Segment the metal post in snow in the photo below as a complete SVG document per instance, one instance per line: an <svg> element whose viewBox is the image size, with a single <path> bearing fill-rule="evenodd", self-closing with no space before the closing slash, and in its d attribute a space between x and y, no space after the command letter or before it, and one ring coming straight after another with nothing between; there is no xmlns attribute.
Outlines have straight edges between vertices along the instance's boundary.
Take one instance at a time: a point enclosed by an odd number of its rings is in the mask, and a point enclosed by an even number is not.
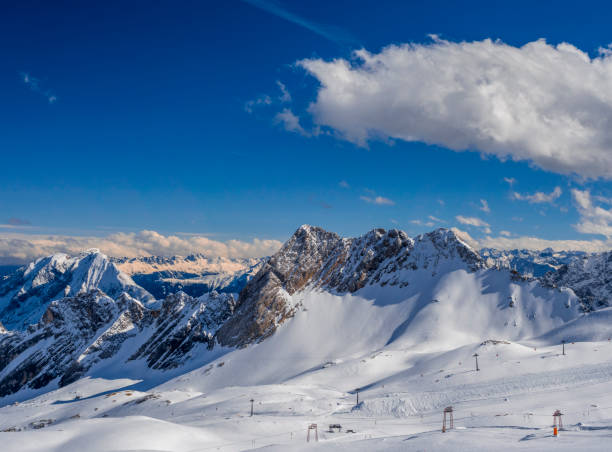
<svg viewBox="0 0 612 452"><path fill-rule="evenodd" d="M565 346L566 340L562 340L562 355L565 355Z"/></svg>
<svg viewBox="0 0 612 452"><path fill-rule="evenodd" d="M479 371L478 358L479 355L476 353L472 356L475 357L476 369L476 371Z"/></svg>
<svg viewBox="0 0 612 452"><path fill-rule="evenodd" d="M253 407L254 399L250 399L251 405L251 410L250 415L252 418L253 414Z"/></svg>

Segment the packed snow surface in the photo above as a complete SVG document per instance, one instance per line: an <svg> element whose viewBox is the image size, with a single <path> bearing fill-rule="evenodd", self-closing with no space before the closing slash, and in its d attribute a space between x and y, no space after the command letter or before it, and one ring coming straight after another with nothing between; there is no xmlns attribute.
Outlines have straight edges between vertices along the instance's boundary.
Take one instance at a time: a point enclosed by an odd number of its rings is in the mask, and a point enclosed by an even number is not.
<svg viewBox="0 0 612 452"><path fill-rule="evenodd" d="M6 451L140 451L273 450L494 450L606 450L612 423L612 394L607 389L612 381L611 308L574 316L571 294L560 291L553 298L532 282L512 283L504 273L487 271L449 273L416 291L422 295L402 300L402 291L391 288L366 288L351 295L335 295L314 289L294 293L291 302L300 308L294 318L282 324L273 336L248 348L227 351L202 367L156 386L138 380L86 378L38 397L0 408L0 439ZM452 404L456 429L442 433L442 410ZM565 428L557 438L552 436L552 412L561 409ZM318 442L306 442L308 424L317 423ZM501 316L496 308L515 295L516 304ZM570 337L563 356L559 337ZM342 432L328 432L329 424L341 424ZM480 370L475 371L474 353L478 353ZM254 416L249 414L253 398ZM356 405L356 388L361 402ZM451 305L461 303L461 310Z"/></svg>
<svg viewBox="0 0 612 452"><path fill-rule="evenodd" d="M501 265L492 267L449 230L440 230L411 239L401 231L374 230L359 238L348 239L304 225L246 286L234 312L233 299L213 294L201 301L177 293L158 306L145 309L142 303L122 295L121 306L99 294L91 304L80 303L92 294L54 302L39 329L28 329L15 344L15 353L28 346L30 335L68 318L75 326L87 315L54 316L64 304L69 314L82 311L96 321L95 343L75 359L80 363L93 363L64 386L53 385L29 394L27 388L0 399L0 439L3 451L149 451L326 450L335 451L410 450L607 450L612 426L612 309L604 306L590 313L574 290L522 277ZM99 305L122 313L110 326L92 308ZM442 433L442 410L453 406L454 428ZM560 409L564 428L558 437L552 436L553 411ZM69 294L74 284L64 285L68 278L48 277L37 271L45 281L59 280ZM597 265L600 287L605 287L607 265ZM584 266L566 274L582 284ZM73 346L74 341L57 332L55 342ZM24 275L24 290L37 281ZM49 268L65 268L60 256ZM1 331L8 342L18 333ZM168 371L155 366L162 357ZM46 351L49 345L41 341L37 347ZM96 280L95 274L76 281ZM221 332L227 342L216 342ZM27 365L19 375L29 376Z"/></svg>

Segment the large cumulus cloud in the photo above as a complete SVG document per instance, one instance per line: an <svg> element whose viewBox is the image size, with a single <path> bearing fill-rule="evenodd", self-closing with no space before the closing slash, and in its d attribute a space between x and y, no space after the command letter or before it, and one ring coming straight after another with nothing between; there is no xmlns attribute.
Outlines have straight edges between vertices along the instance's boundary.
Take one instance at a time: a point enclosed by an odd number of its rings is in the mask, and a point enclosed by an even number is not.
<svg viewBox="0 0 612 452"><path fill-rule="evenodd" d="M392 45L377 53L361 50L354 53L354 60L338 59L327 61L316 58L297 62L320 82L317 98L308 108L316 124L332 128L343 138L364 147L372 139L417 141L438 145L458 151L471 150L519 161L528 161L543 169L563 174L576 174L589 178L612 178L612 52L603 48L598 56L593 58L570 44L551 45L540 39L517 48L499 41L451 42L435 38L430 44Z"/></svg>

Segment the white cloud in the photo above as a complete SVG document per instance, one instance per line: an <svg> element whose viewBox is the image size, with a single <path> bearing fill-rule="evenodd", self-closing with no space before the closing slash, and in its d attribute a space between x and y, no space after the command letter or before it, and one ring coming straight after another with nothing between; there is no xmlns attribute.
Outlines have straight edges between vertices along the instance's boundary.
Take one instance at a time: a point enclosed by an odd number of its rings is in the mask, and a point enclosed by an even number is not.
<svg viewBox="0 0 612 452"><path fill-rule="evenodd" d="M500 235L507 237L509 237L513 234L509 231L505 230L502 230L498 233L500 233Z"/></svg>
<svg viewBox="0 0 612 452"><path fill-rule="evenodd" d="M482 227L486 228L490 225L486 222L476 217L467 217L460 215L459 215L455 217L459 223L476 227Z"/></svg>
<svg viewBox="0 0 612 452"><path fill-rule="evenodd" d="M264 95L252 100L250 100L245 103L244 107L245 111L249 113L253 113L254 109L259 106L268 106L272 104L272 100L269 95Z"/></svg>
<svg viewBox="0 0 612 452"><path fill-rule="evenodd" d="M277 80L277 85L281 91L281 95L279 97L280 102L284 103L291 102L292 98L291 95L285 85L281 82Z"/></svg>
<svg viewBox="0 0 612 452"><path fill-rule="evenodd" d="M486 200L482 199L480 199L481 206L478 208L482 211L488 213L492 212L491 211Z"/></svg>
<svg viewBox="0 0 612 452"><path fill-rule="evenodd" d="M443 220L432 215L429 215L428 218L433 221L436 222L441 223L445 223L445 220Z"/></svg>
<svg viewBox="0 0 612 452"><path fill-rule="evenodd" d="M556 200L561 196L562 192L561 188L558 185L552 192L548 194L541 192L536 192L532 194L521 194L514 191L512 195L513 199L527 201L532 204L548 203L552 203Z"/></svg>
<svg viewBox="0 0 612 452"><path fill-rule="evenodd" d="M612 209L607 209L593 204L592 198L589 190L584 190L572 189L572 195L578 211L580 215L580 220L574 227L579 232L587 234L597 234L602 235L610 239L612 236ZM608 199L600 196L596 198L599 202L609 203Z"/></svg>
<svg viewBox="0 0 612 452"><path fill-rule="evenodd" d="M517 181L515 178L511 178L505 177L504 176L503 180L510 185L511 188Z"/></svg>
<svg viewBox="0 0 612 452"><path fill-rule="evenodd" d="M430 221L428 222L424 222L418 219L417 219L409 221L412 222L410 223L420 226L432 227L434 226L434 222Z"/></svg>
<svg viewBox="0 0 612 452"><path fill-rule="evenodd" d="M338 58L328 62L316 57L297 62L319 81L321 86L309 110L318 124L332 128L343 138L362 146L374 139L399 139L440 145L456 151L471 150L519 161L528 161L543 169L564 174L577 174L589 178L612 178L612 52L603 52L595 59L567 42L554 46L540 39L517 48L499 41L450 42L435 38L431 44L390 45L377 54L362 50L354 52L355 61Z"/></svg>
<svg viewBox="0 0 612 452"><path fill-rule="evenodd" d="M301 135L306 136L310 136L310 133L305 130L300 124L299 117L294 114L290 109L285 108L275 116L275 123L282 124L286 131L299 133Z"/></svg>
<svg viewBox="0 0 612 452"><path fill-rule="evenodd" d="M338 185L342 188L346 188L346 189L350 188L350 186L347 181L343 180L338 183Z"/></svg>
<svg viewBox="0 0 612 452"><path fill-rule="evenodd" d="M117 233L102 237L92 237L56 235L4 234L0 235L0 262L25 262L58 252L64 252L70 254L75 254L90 248L98 248L108 255L118 257L126 256L131 257L155 255L169 256L176 255L186 255L194 253L202 253L212 256L235 257L259 257L274 254L282 245L281 241L256 239L248 242L238 240L218 241L197 235L184 236L174 235L163 235L154 231L144 230L136 233Z"/></svg>
<svg viewBox="0 0 612 452"><path fill-rule="evenodd" d="M374 204L383 205L395 205L395 202L390 199L380 196L371 197L369 196L360 196L360 199L365 202Z"/></svg>
<svg viewBox="0 0 612 452"><path fill-rule="evenodd" d="M556 251L573 250L592 252L600 252L609 250L612 246L612 242L608 241L595 240L591 241L579 240L549 240L536 237L526 236L515 237L511 238L507 237L492 237L488 236L482 239L474 239L466 232L453 228L459 237L475 249L486 248L507 249L505 250L518 249L522 249L541 250L551 248Z"/></svg>

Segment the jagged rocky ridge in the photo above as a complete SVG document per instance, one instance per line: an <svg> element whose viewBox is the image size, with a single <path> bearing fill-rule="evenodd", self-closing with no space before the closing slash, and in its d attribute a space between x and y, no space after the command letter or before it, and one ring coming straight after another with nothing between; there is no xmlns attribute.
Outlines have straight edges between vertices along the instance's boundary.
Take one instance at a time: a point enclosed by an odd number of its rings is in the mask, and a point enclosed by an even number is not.
<svg viewBox="0 0 612 452"><path fill-rule="evenodd" d="M234 300L232 295L213 292L196 299L183 293L168 296L157 309L147 307L139 301L124 293L115 300L97 289L71 297L67 297L51 302L40 321L23 331L6 331L0 335L0 398L26 388L37 390L53 382L61 386L72 382L85 375L97 366L128 364L140 360L143 369L169 370L180 366L192 359L199 351L213 348L215 331L233 312Z"/></svg>
<svg viewBox="0 0 612 452"><path fill-rule="evenodd" d="M220 344L228 346L242 346L265 338L272 334L280 324L295 314L296 307L288 302L289 296L307 286L338 292L353 292L372 284L403 287L408 284L406 272L423 270L434 273L450 268L463 268L473 271L484 268L485 264L481 257L457 236L452 230L440 229L411 239L404 231L376 229L358 238L342 238L335 234L316 227L306 225L299 228L289 241L284 244L280 251L270 258L240 294L235 315L222 326L217 335Z"/></svg>
<svg viewBox="0 0 612 452"><path fill-rule="evenodd" d="M549 287L570 287L580 299L585 313L604 307L612 306L612 251L602 253L579 256L572 259L554 272L550 272L540 279Z"/></svg>

